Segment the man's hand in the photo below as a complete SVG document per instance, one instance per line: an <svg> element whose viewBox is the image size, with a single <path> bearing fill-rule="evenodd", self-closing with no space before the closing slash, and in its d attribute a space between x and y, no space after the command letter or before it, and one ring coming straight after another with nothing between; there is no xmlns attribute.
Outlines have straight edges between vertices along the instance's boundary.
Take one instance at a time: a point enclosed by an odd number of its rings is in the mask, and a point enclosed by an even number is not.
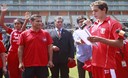
<svg viewBox="0 0 128 78"><path fill-rule="evenodd" d="M23 71L25 70L24 65L23 63L19 63L19 68L22 72Z"/></svg>
<svg viewBox="0 0 128 78"><path fill-rule="evenodd" d="M90 26L92 25L92 22L88 19L84 21L83 20L83 24L87 24L85 25Z"/></svg>
<svg viewBox="0 0 128 78"><path fill-rule="evenodd" d="M53 51L59 51L60 50L57 46L53 46Z"/></svg>
<svg viewBox="0 0 128 78"><path fill-rule="evenodd" d="M3 69L3 73L6 74L7 72L7 68L5 67L1 68Z"/></svg>
<svg viewBox="0 0 128 78"><path fill-rule="evenodd" d="M29 20L28 19L30 18L31 14L29 12L25 12L25 19Z"/></svg>
<svg viewBox="0 0 128 78"><path fill-rule="evenodd" d="M47 66L51 68L55 66L54 65L52 61L49 61Z"/></svg>
<svg viewBox="0 0 128 78"><path fill-rule="evenodd" d="M69 57L68 60L69 61L74 61L74 58Z"/></svg>
<svg viewBox="0 0 128 78"><path fill-rule="evenodd" d="M101 39L101 37L96 36L92 36L87 38L90 42L94 43L92 42L99 42Z"/></svg>

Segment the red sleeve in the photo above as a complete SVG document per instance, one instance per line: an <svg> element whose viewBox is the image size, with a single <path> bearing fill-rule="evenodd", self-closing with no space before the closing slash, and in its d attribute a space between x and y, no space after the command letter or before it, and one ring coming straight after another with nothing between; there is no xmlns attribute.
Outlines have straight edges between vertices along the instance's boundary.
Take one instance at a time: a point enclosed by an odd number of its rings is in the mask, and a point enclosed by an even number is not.
<svg viewBox="0 0 128 78"><path fill-rule="evenodd" d="M23 45L24 43L24 33L21 33L19 39L17 43L19 45Z"/></svg>
<svg viewBox="0 0 128 78"><path fill-rule="evenodd" d="M46 36L47 36L48 44L48 45L53 43L53 41L49 33L47 32L45 32Z"/></svg>
<svg viewBox="0 0 128 78"><path fill-rule="evenodd" d="M2 33L0 33L0 40L4 39L2 37Z"/></svg>
<svg viewBox="0 0 128 78"><path fill-rule="evenodd" d="M116 33L117 30L121 30L122 29L122 25L118 22L114 23L116 24L113 24L112 32L115 39L125 39L121 36L118 35L120 34Z"/></svg>

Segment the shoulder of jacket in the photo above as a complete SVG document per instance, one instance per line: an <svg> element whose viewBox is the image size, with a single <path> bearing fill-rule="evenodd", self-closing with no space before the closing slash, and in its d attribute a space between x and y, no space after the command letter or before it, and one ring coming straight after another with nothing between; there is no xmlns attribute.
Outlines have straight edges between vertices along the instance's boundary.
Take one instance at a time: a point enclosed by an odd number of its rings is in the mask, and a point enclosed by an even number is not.
<svg viewBox="0 0 128 78"><path fill-rule="evenodd" d="M110 23L113 25L120 22L117 21L117 20L110 18L111 19L107 22Z"/></svg>

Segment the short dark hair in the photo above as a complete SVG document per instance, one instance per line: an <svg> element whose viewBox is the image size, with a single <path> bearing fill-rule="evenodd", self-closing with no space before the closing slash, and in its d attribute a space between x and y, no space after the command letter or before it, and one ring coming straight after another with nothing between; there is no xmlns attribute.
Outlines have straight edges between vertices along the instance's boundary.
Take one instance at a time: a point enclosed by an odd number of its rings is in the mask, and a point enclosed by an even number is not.
<svg viewBox="0 0 128 78"><path fill-rule="evenodd" d="M82 15L83 16L79 16L77 19L77 24L78 24L80 20L85 19L86 21L86 18Z"/></svg>
<svg viewBox="0 0 128 78"><path fill-rule="evenodd" d="M41 15L35 14L33 14L30 19L32 21L36 20L34 19L37 18L41 18Z"/></svg>
<svg viewBox="0 0 128 78"><path fill-rule="evenodd" d="M108 6L106 1L99 0L94 2L93 1L90 5L91 7L94 6L98 6L99 9L102 10L105 8L106 10L106 14L108 11Z"/></svg>
<svg viewBox="0 0 128 78"><path fill-rule="evenodd" d="M58 16L53 20L55 21L59 19L61 19L63 23L64 20L62 16Z"/></svg>

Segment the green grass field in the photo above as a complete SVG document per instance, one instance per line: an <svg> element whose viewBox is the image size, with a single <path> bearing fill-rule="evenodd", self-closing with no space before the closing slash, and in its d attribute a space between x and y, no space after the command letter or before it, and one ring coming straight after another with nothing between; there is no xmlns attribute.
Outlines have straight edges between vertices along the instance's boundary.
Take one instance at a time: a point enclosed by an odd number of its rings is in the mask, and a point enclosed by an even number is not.
<svg viewBox="0 0 128 78"><path fill-rule="evenodd" d="M70 68L70 73L69 74L70 78L78 78L78 73L77 66L73 67L75 68ZM84 78L89 78L88 73L86 70L86 77ZM50 76L51 76L50 70L49 69ZM4 75L3 78L5 78ZM51 77L47 77L50 78L51 78Z"/></svg>
<svg viewBox="0 0 128 78"><path fill-rule="evenodd" d="M78 75L77 66L73 68L70 68L70 74L69 72L70 78L78 78ZM86 77L84 78L89 78L88 73L86 70ZM49 78L51 78L50 76ZM50 75L51 75L51 74L50 73Z"/></svg>
<svg viewBox="0 0 128 78"><path fill-rule="evenodd" d="M78 74L77 67L73 67L75 68L70 68L70 74L69 72L70 78L78 78ZM89 78L88 73L87 71L86 73L86 77L84 78ZM4 75L3 78L5 78ZM50 76L49 78L51 78ZM51 75L51 74L50 73L50 75Z"/></svg>
<svg viewBox="0 0 128 78"><path fill-rule="evenodd" d="M77 67L73 67L75 68L70 68L70 74L69 72L70 78L78 78L78 74ZM84 78L89 78L88 73L86 70L86 77Z"/></svg>
<svg viewBox="0 0 128 78"><path fill-rule="evenodd" d="M76 65L74 68L70 68L70 73L69 74L70 78L78 78L78 74L77 67ZM84 78L89 78L88 72L86 70L86 77ZM49 78L51 78L50 76ZM76 58L75 57L75 59L76 59ZM50 75L51 75L51 74L50 73Z"/></svg>
<svg viewBox="0 0 128 78"><path fill-rule="evenodd" d="M70 78L78 78L78 74L77 67L73 67L75 68L70 68L70 74L69 72ZM89 78L88 73L87 71L86 73L86 77L84 78ZM49 78L51 78L50 76Z"/></svg>

